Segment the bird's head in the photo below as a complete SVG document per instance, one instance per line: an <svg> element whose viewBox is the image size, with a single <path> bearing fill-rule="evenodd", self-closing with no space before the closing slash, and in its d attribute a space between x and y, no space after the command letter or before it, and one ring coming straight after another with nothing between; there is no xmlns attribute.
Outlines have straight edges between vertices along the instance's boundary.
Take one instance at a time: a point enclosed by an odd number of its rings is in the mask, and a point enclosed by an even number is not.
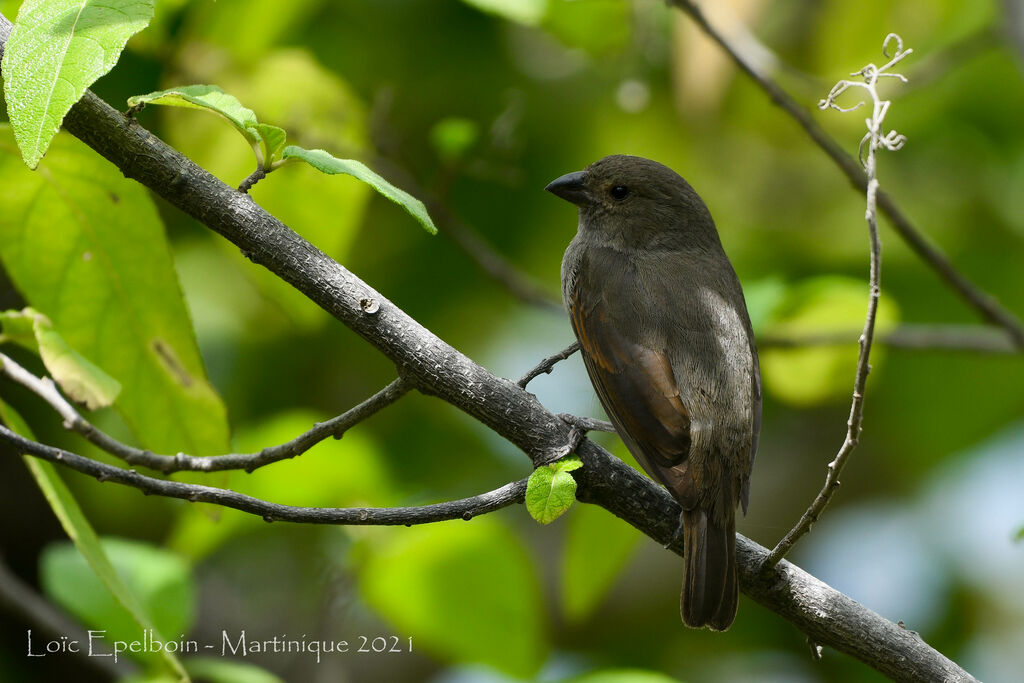
<svg viewBox="0 0 1024 683"><path fill-rule="evenodd" d="M717 233L707 207L690 185L673 170L662 164L645 158L625 155L612 155L600 159L583 170L561 176L546 187L548 191L574 204L579 208L580 230L601 241L620 248L677 249L689 246L712 248L719 243Z"/></svg>

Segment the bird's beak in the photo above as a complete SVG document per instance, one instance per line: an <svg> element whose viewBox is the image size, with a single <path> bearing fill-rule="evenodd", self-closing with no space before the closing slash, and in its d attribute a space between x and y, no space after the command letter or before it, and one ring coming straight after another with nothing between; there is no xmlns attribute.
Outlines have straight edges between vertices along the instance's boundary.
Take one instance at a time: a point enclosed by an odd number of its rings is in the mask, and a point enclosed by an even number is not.
<svg viewBox="0 0 1024 683"><path fill-rule="evenodd" d="M561 176L546 186L546 190L570 202L578 205L582 205L590 200L590 196L586 186L586 182L587 176L585 171L578 171Z"/></svg>

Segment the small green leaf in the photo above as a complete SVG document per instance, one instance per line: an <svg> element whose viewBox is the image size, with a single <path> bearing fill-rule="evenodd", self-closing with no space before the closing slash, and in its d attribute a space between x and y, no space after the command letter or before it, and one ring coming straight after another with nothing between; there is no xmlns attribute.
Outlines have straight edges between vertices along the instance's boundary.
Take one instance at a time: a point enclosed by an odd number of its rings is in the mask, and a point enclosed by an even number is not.
<svg viewBox="0 0 1024 683"><path fill-rule="evenodd" d="M570 508L575 500L576 482L569 472L583 466L580 460L575 454L554 463L536 468L529 478L525 500L528 511L534 519L542 524L549 524Z"/></svg>
<svg viewBox="0 0 1024 683"><path fill-rule="evenodd" d="M26 0L21 6L3 55L2 71L9 118L25 163L34 169L47 150L65 115L91 84L113 68L129 38L147 26L153 15L155 0L105 0L101 3L88 0Z"/></svg>
<svg viewBox="0 0 1024 683"><path fill-rule="evenodd" d="M154 637L163 640L151 614L146 611L136 596L119 576L99 539L70 491L52 464L30 456L24 456L24 460L51 508L77 549L76 555L86 561L91 569L92 581L102 582L102 587L93 585L93 595L102 594L103 599L117 601L134 622L132 629L137 636L141 630L153 629ZM27 438L34 438L33 434L21 417L8 405L0 400L0 418L14 431ZM185 670L175 655L165 649L158 653L149 653L144 656L151 660L160 661L180 680L186 678ZM105 625L100 624L97 628L104 629Z"/></svg>
<svg viewBox="0 0 1024 683"><path fill-rule="evenodd" d="M1024 526L1022 526L1017 532L1015 538L1018 541L1024 541Z"/></svg>
<svg viewBox="0 0 1024 683"><path fill-rule="evenodd" d="M350 175L370 185L382 195L406 209L430 234L436 234L437 230L422 202L406 192L394 186L359 161L337 158L322 149L309 150L292 145L285 148L283 152L283 160L296 159L304 161L323 173L330 174L345 174Z"/></svg>
<svg viewBox="0 0 1024 683"><path fill-rule="evenodd" d="M203 85L198 84L178 87L130 97L128 101L129 106L134 107L140 104L152 104L200 109L212 112L221 116L230 122L236 129L250 144L254 145L260 142L260 135L255 129L258 123L255 113L241 104L238 99L224 91L216 85Z"/></svg>
<svg viewBox="0 0 1024 683"><path fill-rule="evenodd" d="M31 324L32 342L28 347L37 349L49 374L72 400L85 405L90 411L112 405L121 390L121 384L71 347L54 328L50 320L44 315L30 308L20 311L8 311L0 313L0 321L7 337L10 328L20 340L27 321Z"/></svg>
<svg viewBox="0 0 1024 683"><path fill-rule="evenodd" d="M260 136L264 154L264 169L269 168L272 163L279 160L286 143L287 135L284 129L269 124L257 123L253 128Z"/></svg>

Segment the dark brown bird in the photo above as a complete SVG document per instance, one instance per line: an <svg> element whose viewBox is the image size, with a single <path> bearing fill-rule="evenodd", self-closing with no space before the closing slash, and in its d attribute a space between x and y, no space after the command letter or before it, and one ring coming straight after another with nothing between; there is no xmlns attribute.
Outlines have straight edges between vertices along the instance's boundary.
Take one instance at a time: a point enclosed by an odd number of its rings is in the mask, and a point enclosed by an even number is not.
<svg viewBox="0 0 1024 683"><path fill-rule="evenodd" d="M740 283L723 249L708 208L687 182L668 167L644 158L615 154L555 180L545 189L579 206L579 231L567 248L562 265L563 298L591 380L601 402L625 444L650 477L665 486L682 507L685 569L680 612L686 626L726 630L733 622L737 608L737 578L735 544L735 508L739 501L746 513L750 476L760 426L761 394L757 353Z"/></svg>

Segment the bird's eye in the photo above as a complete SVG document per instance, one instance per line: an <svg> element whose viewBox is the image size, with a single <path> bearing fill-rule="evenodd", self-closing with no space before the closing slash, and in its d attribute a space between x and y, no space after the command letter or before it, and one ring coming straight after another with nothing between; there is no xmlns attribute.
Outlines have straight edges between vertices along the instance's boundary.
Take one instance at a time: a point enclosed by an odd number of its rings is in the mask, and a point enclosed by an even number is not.
<svg viewBox="0 0 1024 683"><path fill-rule="evenodd" d="M620 185L616 185L611 188L609 192L611 197L617 201L621 201L630 195L630 191L628 187Z"/></svg>

